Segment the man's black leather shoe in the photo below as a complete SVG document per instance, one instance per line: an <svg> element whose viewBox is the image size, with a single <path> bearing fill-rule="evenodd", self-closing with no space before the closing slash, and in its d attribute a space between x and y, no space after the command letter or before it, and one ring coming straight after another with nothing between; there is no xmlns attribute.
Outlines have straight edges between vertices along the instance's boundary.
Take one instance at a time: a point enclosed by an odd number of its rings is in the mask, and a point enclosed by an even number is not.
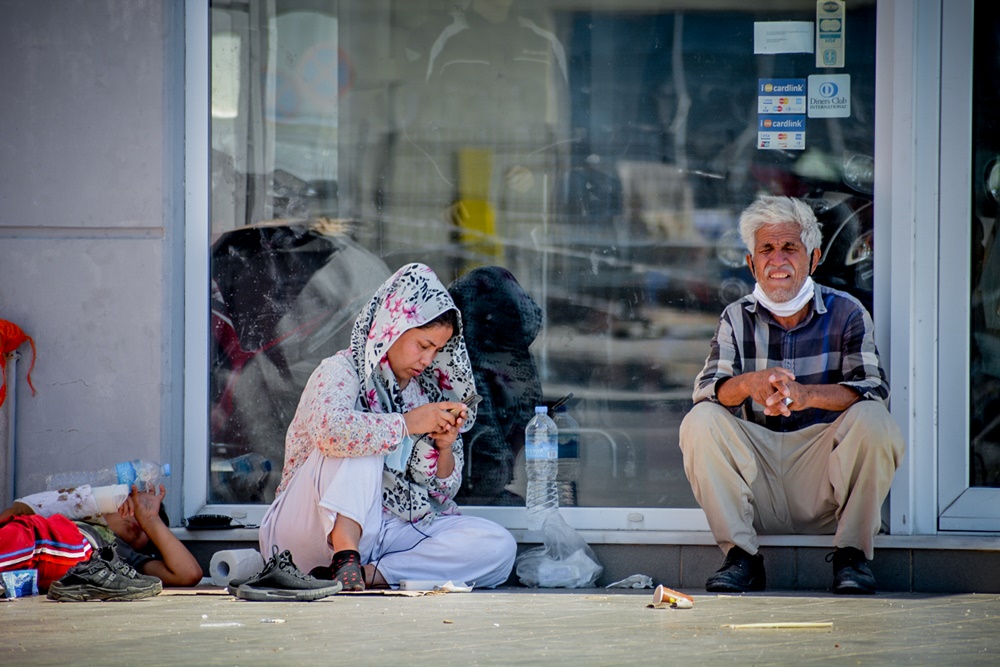
<svg viewBox="0 0 1000 667"><path fill-rule="evenodd" d="M722 567L706 580L706 592L720 592L739 593L751 591L763 591L766 586L766 576L763 561L763 557L759 554L751 555L739 547L733 546L727 554Z"/></svg>
<svg viewBox="0 0 1000 667"><path fill-rule="evenodd" d="M834 576L832 590L836 594L875 594L876 584L875 579L864 555L860 550L850 547L838 549L826 557L828 561L832 560Z"/></svg>

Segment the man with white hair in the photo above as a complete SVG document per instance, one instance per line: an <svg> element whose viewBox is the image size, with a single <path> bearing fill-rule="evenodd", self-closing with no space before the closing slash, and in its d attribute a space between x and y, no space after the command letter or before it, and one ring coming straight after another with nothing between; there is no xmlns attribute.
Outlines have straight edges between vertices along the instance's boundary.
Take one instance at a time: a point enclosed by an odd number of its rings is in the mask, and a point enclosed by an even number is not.
<svg viewBox="0 0 1000 667"><path fill-rule="evenodd" d="M695 496L705 512L715 540L726 555L722 567L708 578L705 589L712 592L764 591L767 581L762 557L758 552L758 533L833 534L833 593L874 594L876 581L867 562L873 558L873 540L881 526L881 508L905 449L902 436L886 407L890 391L874 341L872 316L853 296L813 282L811 276L822 254L820 225L808 204L792 198L763 196L741 213L740 232L749 251L746 262L757 283L753 293L728 306L721 316L705 365L695 381L694 406L682 422L680 434L685 470Z"/></svg>

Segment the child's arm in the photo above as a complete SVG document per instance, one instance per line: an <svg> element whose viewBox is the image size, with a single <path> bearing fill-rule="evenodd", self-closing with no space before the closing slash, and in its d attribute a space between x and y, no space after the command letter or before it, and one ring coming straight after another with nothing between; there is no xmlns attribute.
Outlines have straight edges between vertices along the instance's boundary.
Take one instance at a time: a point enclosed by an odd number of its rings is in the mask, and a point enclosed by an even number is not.
<svg viewBox="0 0 1000 667"><path fill-rule="evenodd" d="M129 497L122 507L124 513L132 513L136 521L157 548L164 559L147 561L141 568L144 574L156 576L167 586L193 586L199 583L203 575L203 571L195 558L163 522L159 516L160 505L165 495L165 487L160 484L158 493L154 492L141 493L134 487Z"/></svg>
<svg viewBox="0 0 1000 667"><path fill-rule="evenodd" d="M73 521L82 521L104 525L105 521L99 504L92 488L88 485L82 485L78 487L43 491L18 498L14 506L23 505L30 509L30 513L45 517L50 517L56 514L60 514ZM108 491L112 487L97 487ZM25 514L22 507L20 513ZM6 511L3 516L7 515Z"/></svg>

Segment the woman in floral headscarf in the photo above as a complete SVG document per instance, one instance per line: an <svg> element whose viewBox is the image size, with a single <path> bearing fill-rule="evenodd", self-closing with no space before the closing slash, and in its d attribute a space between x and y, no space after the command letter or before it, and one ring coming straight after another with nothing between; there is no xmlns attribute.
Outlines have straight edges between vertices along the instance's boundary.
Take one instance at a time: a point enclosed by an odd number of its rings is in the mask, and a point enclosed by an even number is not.
<svg viewBox="0 0 1000 667"><path fill-rule="evenodd" d="M459 402L476 392L462 333L461 317L450 295L430 268L418 263L402 267L380 287L355 321L350 348L324 360L310 377L286 436L284 468L274 501L261 523L260 539L262 553L289 549L297 567L319 578L339 580L345 590L363 590L366 585L394 585L403 579L463 581L490 588L506 581L513 564L517 544L507 530L483 518L460 516L453 499L461 484L463 449L459 434L473 425L476 411Z"/></svg>

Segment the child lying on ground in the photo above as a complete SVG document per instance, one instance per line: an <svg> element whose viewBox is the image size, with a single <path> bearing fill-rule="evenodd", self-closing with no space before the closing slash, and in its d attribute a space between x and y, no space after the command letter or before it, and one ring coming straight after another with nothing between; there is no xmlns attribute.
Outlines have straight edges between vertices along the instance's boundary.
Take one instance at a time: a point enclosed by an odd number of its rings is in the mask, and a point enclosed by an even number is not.
<svg viewBox="0 0 1000 667"><path fill-rule="evenodd" d="M21 498L0 514L0 571L34 568L38 570L38 587L42 593L65 577L54 599L132 599L158 593L162 586L193 586L200 582L203 572L196 559L169 529L166 514L162 507L166 489L161 485L157 491L141 492L134 487L116 511L101 511L114 508L95 502L95 495L105 497L107 487L92 488L85 485L76 488L42 492ZM114 581L119 580L135 579L131 582ZM110 571L103 563L111 564Z"/></svg>

